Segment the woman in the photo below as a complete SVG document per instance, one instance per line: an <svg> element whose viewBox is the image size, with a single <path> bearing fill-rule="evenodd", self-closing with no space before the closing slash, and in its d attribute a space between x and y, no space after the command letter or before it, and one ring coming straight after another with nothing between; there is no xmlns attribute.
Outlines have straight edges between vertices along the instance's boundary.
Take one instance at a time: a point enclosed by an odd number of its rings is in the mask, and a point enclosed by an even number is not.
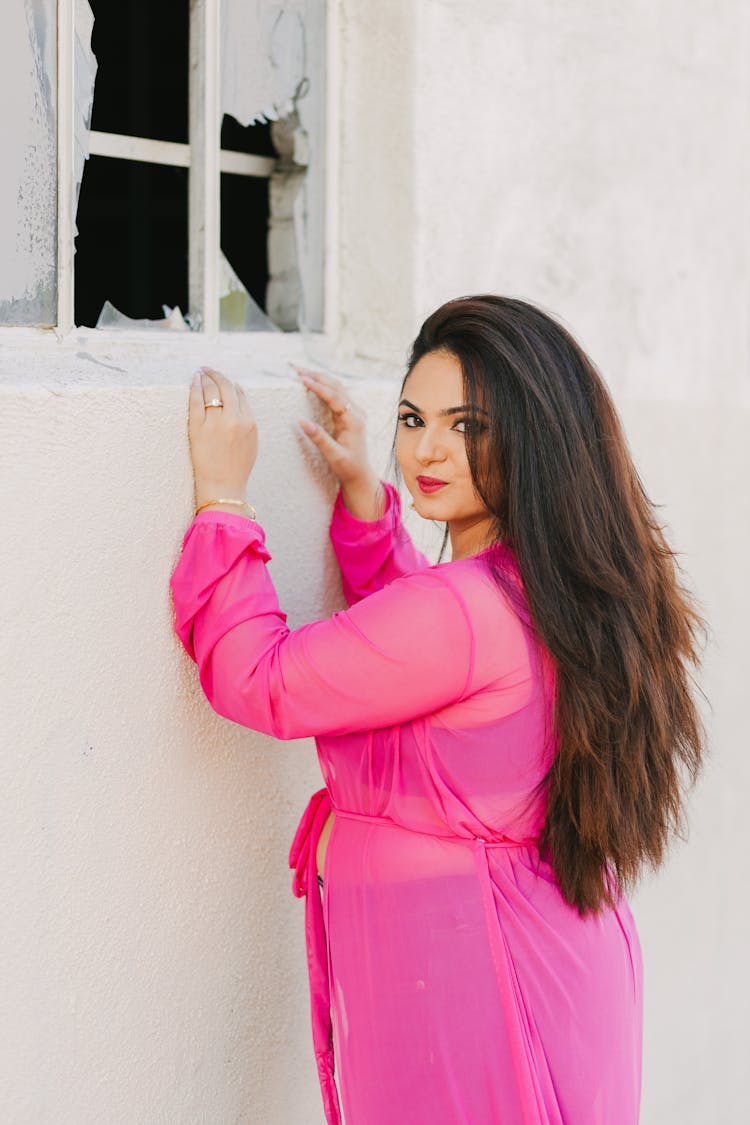
<svg viewBox="0 0 750 1125"><path fill-rule="evenodd" d="M520 300L480 295L451 301L427 318L414 342L400 393L395 457L418 514L445 523L453 558L431 566L401 525L399 494L367 464L364 417L333 378L303 374L306 387L331 407L334 433L301 422L341 482L329 527L349 609L289 632L267 572L263 528L225 498L242 504L258 442L245 390L207 370L191 390L189 426L198 508L171 580L178 636L199 668L202 687L216 712L281 739L314 736L325 787L312 796L291 846L295 894L304 894L315 1050L327 1119L353 1125L634 1125L640 1111L643 961L633 918L624 895L645 864L658 865L682 816L681 769L694 781L701 764L704 734L689 688L688 665L698 663L696 636L701 624L629 456L616 413L594 365L563 327L539 309Z"/></svg>

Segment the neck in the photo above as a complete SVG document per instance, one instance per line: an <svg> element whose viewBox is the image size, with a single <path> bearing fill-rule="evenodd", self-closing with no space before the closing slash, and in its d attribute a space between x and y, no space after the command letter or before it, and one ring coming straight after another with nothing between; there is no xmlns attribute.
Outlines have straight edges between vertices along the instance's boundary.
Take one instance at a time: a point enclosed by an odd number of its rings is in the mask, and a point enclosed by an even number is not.
<svg viewBox="0 0 750 1125"><path fill-rule="evenodd" d="M448 522L452 553L452 561L469 557L478 553L485 548L491 545L493 541L493 519L485 517L478 517L465 521L454 520Z"/></svg>

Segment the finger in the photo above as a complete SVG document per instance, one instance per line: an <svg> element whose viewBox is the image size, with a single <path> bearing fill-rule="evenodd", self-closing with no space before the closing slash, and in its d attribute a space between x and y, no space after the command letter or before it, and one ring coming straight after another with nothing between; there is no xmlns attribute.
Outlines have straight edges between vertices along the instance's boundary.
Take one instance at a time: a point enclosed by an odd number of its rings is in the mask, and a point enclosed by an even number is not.
<svg viewBox="0 0 750 1125"><path fill-rule="evenodd" d="M200 370L194 375L189 394L189 405L188 412L190 425L196 425L201 423L205 420L206 410L201 375Z"/></svg>
<svg viewBox="0 0 750 1125"><path fill-rule="evenodd" d="M336 414L346 406L350 405L343 392L328 386L305 381L305 385L307 386L323 400L331 409Z"/></svg>
<svg viewBox="0 0 750 1125"><path fill-rule="evenodd" d="M315 377L318 373L310 369L294 364L290 363L291 367L295 373L301 376L307 375L305 376Z"/></svg>
<svg viewBox="0 0 750 1125"><path fill-rule="evenodd" d="M240 412L243 416L250 416L251 414L249 399L245 388L240 383L235 383L235 387L238 395L238 404Z"/></svg>
<svg viewBox="0 0 750 1125"><path fill-rule="evenodd" d="M201 378L201 386L205 404L215 400L224 401L219 384L210 369L206 368L201 368L200 372Z"/></svg>
<svg viewBox="0 0 750 1125"><path fill-rule="evenodd" d="M327 386L333 390L337 390L339 393L344 394L345 390L344 384L339 380L331 376L302 367L294 367L294 369L303 381L310 379L315 381L316 384Z"/></svg>
<svg viewBox="0 0 750 1125"><path fill-rule="evenodd" d="M337 441L321 426L308 419L300 419L299 424L301 429L319 449L328 461L332 462L341 456L343 450Z"/></svg>
<svg viewBox="0 0 750 1125"><path fill-rule="evenodd" d="M206 400L215 397L223 402L225 410L230 412L239 410L237 390L233 382L216 370L208 367L202 367L201 370L206 388Z"/></svg>

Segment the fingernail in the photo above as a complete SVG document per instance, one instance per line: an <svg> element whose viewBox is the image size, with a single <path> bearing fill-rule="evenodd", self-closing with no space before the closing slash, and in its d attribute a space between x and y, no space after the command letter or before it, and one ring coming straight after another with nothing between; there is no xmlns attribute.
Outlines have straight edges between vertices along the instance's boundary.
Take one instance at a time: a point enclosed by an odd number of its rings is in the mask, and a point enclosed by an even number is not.
<svg viewBox="0 0 750 1125"><path fill-rule="evenodd" d="M303 431L309 435L315 432L317 428L316 424L307 419L299 419L299 424Z"/></svg>
<svg viewBox="0 0 750 1125"><path fill-rule="evenodd" d="M195 386L200 383L201 375L201 371L196 371L193 376L192 382Z"/></svg>

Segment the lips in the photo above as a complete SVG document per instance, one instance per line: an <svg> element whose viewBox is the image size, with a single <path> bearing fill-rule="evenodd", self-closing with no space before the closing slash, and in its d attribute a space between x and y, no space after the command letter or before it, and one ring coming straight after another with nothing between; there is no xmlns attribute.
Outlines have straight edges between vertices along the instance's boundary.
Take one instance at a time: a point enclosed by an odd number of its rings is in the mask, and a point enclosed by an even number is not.
<svg viewBox="0 0 750 1125"><path fill-rule="evenodd" d="M446 485L447 482L434 478L423 476L419 476L416 478L421 491L425 493L429 493L437 491Z"/></svg>

